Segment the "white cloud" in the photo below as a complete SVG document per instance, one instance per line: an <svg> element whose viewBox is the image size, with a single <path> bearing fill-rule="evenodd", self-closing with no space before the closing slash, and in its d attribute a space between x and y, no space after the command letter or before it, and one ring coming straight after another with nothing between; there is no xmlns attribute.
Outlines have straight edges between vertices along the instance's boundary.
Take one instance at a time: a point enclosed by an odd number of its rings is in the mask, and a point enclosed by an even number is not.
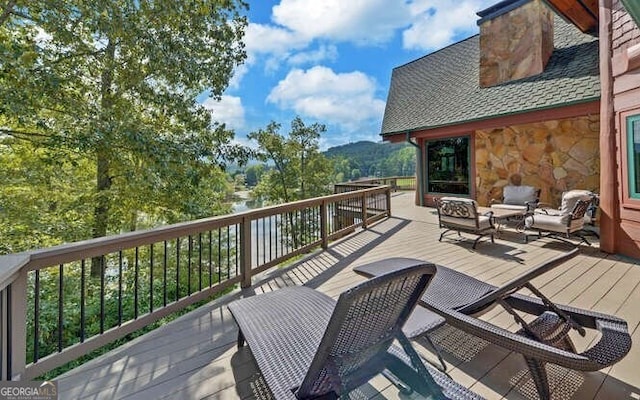
<svg viewBox="0 0 640 400"><path fill-rule="evenodd" d="M317 64L323 61L328 60L332 61L336 60L338 56L338 52L336 46L332 45L321 45L317 50L297 53L288 58L287 62L292 65L313 64Z"/></svg>
<svg viewBox="0 0 640 400"><path fill-rule="evenodd" d="M271 92L266 101L275 104L282 109L291 109L300 115L314 118L325 124L336 124L347 130L352 130L366 121L373 119L379 120L382 116L385 102L375 97L376 84L374 80L361 72L337 73L326 67L316 66L306 71L299 69L292 70Z"/></svg>
<svg viewBox="0 0 640 400"><path fill-rule="evenodd" d="M371 45L380 46L388 42L401 31L404 49L432 51L477 32L477 17L475 13L493 4L497 0L463 0L459 1L425 0L281 0L272 9L271 24L250 23L246 30L244 40L248 57L245 64L249 69L259 61L267 73L274 73L284 65L316 65L324 61L335 61L338 57L337 43L349 42L361 45ZM231 87L237 87L243 75L239 70Z"/></svg>
<svg viewBox="0 0 640 400"><path fill-rule="evenodd" d="M250 23L246 30L244 40L246 46L246 50L250 57L259 54L286 54L292 51L303 49L308 46L311 39L292 30L280 27L254 23Z"/></svg>
<svg viewBox="0 0 640 400"><path fill-rule="evenodd" d="M407 49L428 50L435 50L443 47L451 43L458 37L466 37L477 32L477 19L476 12L484 9L495 3L495 0L469 0L452 2L436 0L417 0L409 5L412 17L412 25L403 32L403 47Z"/></svg>
<svg viewBox="0 0 640 400"><path fill-rule="evenodd" d="M341 41L349 41L361 44L377 44L384 43L391 39L395 30L410 23L410 15L409 10L404 0L325 0L321 1L309 0L282 0L279 4L273 7L273 21L307 38L320 38Z"/></svg>
<svg viewBox="0 0 640 400"><path fill-rule="evenodd" d="M223 95L219 102L212 98L208 98L201 104L211 112L214 120L220 123L225 123L229 129L239 129L245 126L245 112L240 97L225 95Z"/></svg>

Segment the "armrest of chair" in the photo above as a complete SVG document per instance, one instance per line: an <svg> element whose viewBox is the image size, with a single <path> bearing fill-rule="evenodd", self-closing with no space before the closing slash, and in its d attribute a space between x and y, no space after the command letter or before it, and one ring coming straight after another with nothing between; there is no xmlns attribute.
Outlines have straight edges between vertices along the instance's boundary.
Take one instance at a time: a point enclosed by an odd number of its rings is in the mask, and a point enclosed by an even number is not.
<svg viewBox="0 0 640 400"><path fill-rule="evenodd" d="M432 308L432 311L442 315L446 319L448 324L477 337L504 348L532 358L561 365L565 364L557 360L562 359L570 360L576 363L589 361L587 357L557 348L553 346L522 336L503 328L497 326L487 321L464 314L451 309L444 309Z"/></svg>
<svg viewBox="0 0 640 400"><path fill-rule="evenodd" d="M631 347L631 339L625 321L618 319L611 323L606 321L608 316L602 314L606 320L597 319L595 329L599 330L602 334L598 342L583 352L578 354L552 346L518 334L492 324L487 321L463 314L451 309L443 309L435 307L428 307L433 311L441 315L446 319L448 324L487 341L504 348L543 362L547 362L582 371L597 371L618 361L628 353Z"/></svg>
<svg viewBox="0 0 640 400"><path fill-rule="evenodd" d="M538 202L537 204L537 208L542 209L554 209L554 208L550 203Z"/></svg>

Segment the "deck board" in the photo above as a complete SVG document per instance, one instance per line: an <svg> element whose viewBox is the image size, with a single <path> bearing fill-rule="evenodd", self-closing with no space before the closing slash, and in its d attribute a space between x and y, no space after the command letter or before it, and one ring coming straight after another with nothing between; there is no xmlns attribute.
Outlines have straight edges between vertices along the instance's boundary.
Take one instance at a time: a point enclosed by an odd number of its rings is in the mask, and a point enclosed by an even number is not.
<svg viewBox="0 0 640 400"><path fill-rule="evenodd" d="M440 231L435 210L412 206L414 193L398 192L392 198L392 217L335 242L325 251L319 251L291 265L267 271L254 279L254 286L243 291L237 290L121 347L70 371L57 379L61 399L263 399L269 396L248 348L236 349L237 328L226 306L232 300L293 285L306 285L322 291L335 298L344 290L366 279L352 271L355 266L390 257L409 257L445 265L496 285L502 284L522 272L567 250L567 246L549 239L531 239L525 244L521 235L507 228L494 243L482 238L474 251L471 247L474 237L470 235L451 235L438 242ZM596 242L592 248L583 246L581 254L561 266L534 280L534 285L556 302L615 314L627 320L635 343L640 343L640 261L599 252ZM449 372L454 379L489 399L536 399L535 393L521 356L446 326L433 333L433 339L443 349ZM613 367L593 373L582 373L554 367L551 372L553 399L587 399L640 398L640 345L635 344L627 357ZM397 390L383 378L377 377L359 390L358 398L399 399ZM498 307L481 317L503 327L514 327L513 318ZM435 360L430 348L421 338L415 342L416 349L428 359ZM596 336L592 334L576 340L578 348L585 348Z"/></svg>

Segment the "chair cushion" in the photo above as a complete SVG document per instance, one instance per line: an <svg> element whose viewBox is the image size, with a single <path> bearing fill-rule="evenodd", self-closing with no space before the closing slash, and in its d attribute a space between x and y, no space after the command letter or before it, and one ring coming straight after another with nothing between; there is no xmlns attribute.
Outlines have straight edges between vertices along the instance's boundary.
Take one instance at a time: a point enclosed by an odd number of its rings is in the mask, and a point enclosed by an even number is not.
<svg viewBox="0 0 640 400"><path fill-rule="evenodd" d="M561 216L562 214L559 209L541 208L539 209L535 209L534 212L536 214L548 215L553 216Z"/></svg>
<svg viewBox="0 0 640 400"><path fill-rule="evenodd" d="M571 214L559 215L547 215L539 213L534 214L525 218L525 226L528 228L561 233L571 233L583 228L584 224L583 219L572 220L570 226L567 226Z"/></svg>
<svg viewBox="0 0 640 400"><path fill-rule="evenodd" d="M523 213L527 210L527 206L523 205L507 204L492 204L491 207L493 209L500 209L507 210L522 211Z"/></svg>
<svg viewBox="0 0 640 400"><path fill-rule="evenodd" d="M503 204L524 205L528 202L537 200L537 191L535 187L529 186L514 186L508 185L503 188Z"/></svg>
<svg viewBox="0 0 640 400"><path fill-rule="evenodd" d="M585 190L569 190L571 191L564 192L562 196L562 202L560 208L560 214L567 214L572 212L575 205L578 200L584 200L589 201L592 196L592 192Z"/></svg>

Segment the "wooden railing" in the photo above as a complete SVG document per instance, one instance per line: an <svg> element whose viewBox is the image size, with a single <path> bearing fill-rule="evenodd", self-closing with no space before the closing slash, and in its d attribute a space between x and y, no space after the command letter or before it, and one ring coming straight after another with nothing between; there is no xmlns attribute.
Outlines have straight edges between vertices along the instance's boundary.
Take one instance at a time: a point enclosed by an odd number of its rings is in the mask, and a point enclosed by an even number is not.
<svg viewBox="0 0 640 400"><path fill-rule="evenodd" d="M69 244L0 257L0 380L32 379L192 304L231 289L235 284L249 287L253 276L286 260L317 247L327 248L329 241L390 215L390 186L380 186L249 211L232 215L211 218Z"/></svg>
<svg viewBox="0 0 640 400"><path fill-rule="evenodd" d="M334 185L334 193L342 193L354 190L359 190L370 187L376 187L382 185L389 185L393 191L400 190L416 190L416 176L395 176L393 177L389 177L370 179L365 179L347 182Z"/></svg>

